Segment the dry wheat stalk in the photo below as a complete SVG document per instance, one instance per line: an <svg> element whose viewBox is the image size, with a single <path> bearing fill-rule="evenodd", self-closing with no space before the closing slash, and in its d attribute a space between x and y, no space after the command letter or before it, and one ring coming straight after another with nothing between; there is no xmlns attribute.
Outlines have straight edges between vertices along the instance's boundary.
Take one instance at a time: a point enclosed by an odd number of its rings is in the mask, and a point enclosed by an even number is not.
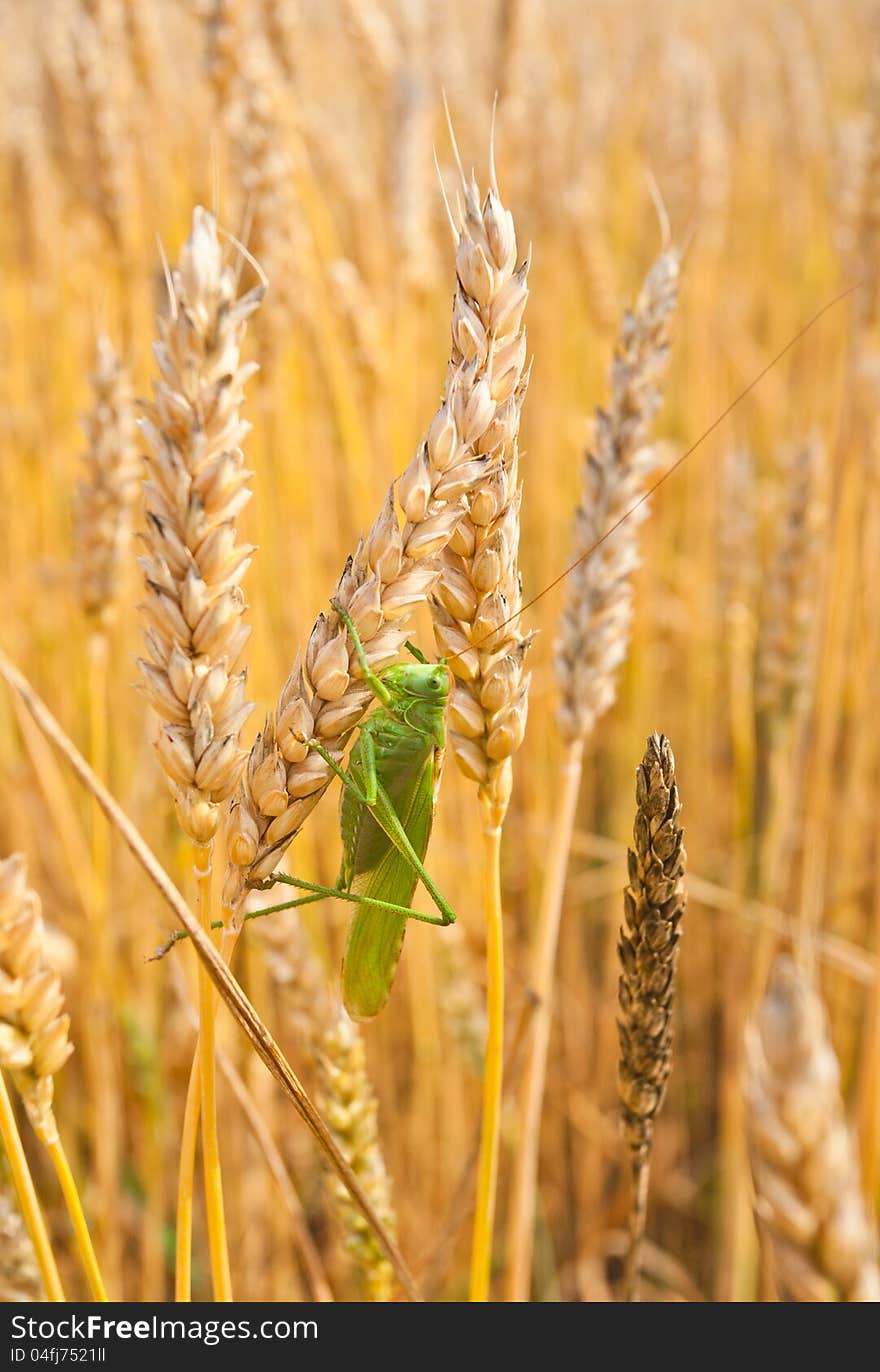
<svg viewBox="0 0 880 1372"><path fill-rule="evenodd" d="M406 636L406 624L414 608L426 599L438 580L438 560L465 512L465 498L489 485L515 430L521 399L525 338L520 326L527 295L527 262L517 268L513 218L500 201L494 180L481 206L475 183L462 183L463 196L456 250L457 286L453 310L454 354L448 369L443 400L417 452L397 485L397 503L405 522L400 526L392 487L373 526L346 565L333 597L352 617L374 670L395 660ZM230 834L231 869L224 894L228 905L237 906L247 882L267 877L328 786L333 773L304 740L315 737L339 760L349 735L370 705L371 694L358 678L356 660L345 629L336 616L321 614L279 697L275 711L256 740L248 762L244 787L232 815ZM479 360L488 353L494 360L490 375Z"/></svg>
<svg viewBox="0 0 880 1372"><path fill-rule="evenodd" d="M774 963L765 997L746 1035L749 1138L759 1233L772 1258L773 1274L781 1299L795 1301L880 1301L880 1279L876 1242L861 1193L858 1157L848 1128L840 1092L840 1074L821 1001L806 974L786 955Z"/></svg>
<svg viewBox="0 0 880 1372"><path fill-rule="evenodd" d="M647 514L646 503L635 509L618 529L614 526L628 513L657 461L653 450L644 446L662 398L662 381L668 365L671 322L678 299L679 257L672 249L663 252L649 271L633 311L625 314L611 373L611 398L608 410L597 410L595 440L584 456L582 498L575 520L574 553L578 557L604 538L600 546L570 573L556 648L556 671L560 694L559 727L566 742L584 738L616 699L615 674L627 651L632 615L631 574L638 564L637 531Z"/></svg>
<svg viewBox="0 0 880 1372"><path fill-rule="evenodd" d="M377 1122L377 1103L367 1074L363 1041L357 1028L340 1007L335 1018L321 1035L317 1046L321 1083L319 1098L323 1112L338 1144L390 1232L395 1232L395 1218L391 1202L389 1181L379 1141ZM334 1177L332 1184L342 1222L347 1233L346 1246L362 1267L369 1299L386 1302L391 1297L392 1273L390 1265L377 1245L373 1232L353 1205L346 1189Z"/></svg>
<svg viewBox="0 0 880 1372"><path fill-rule="evenodd" d="M629 883L624 894L625 924L621 927L619 949L622 972L619 982L619 1085L624 1137L631 1156L634 1190L631 1212L631 1240L627 1266L628 1299L636 1299L639 1245L644 1232L649 1167L655 1117L662 1104L672 1061L672 1034L671 1017L679 939L679 926L685 905L683 832L678 822L680 808L672 750L665 736L654 734L648 740L644 757L636 775L637 811L633 830L634 846L628 850Z"/></svg>
<svg viewBox="0 0 880 1372"><path fill-rule="evenodd" d="M128 372L106 335L102 333L97 338L95 369L91 377L95 401L83 424L88 442L83 479L77 485L74 529L83 608L93 627L105 630L113 616L127 562L132 534L133 507L139 490L140 460L137 451L133 391Z"/></svg>
<svg viewBox="0 0 880 1372"><path fill-rule="evenodd" d="M57 1141L58 1134L53 1111L54 1077L74 1050L68 1038L70 1019L64 1011L64 997L58 974L46 961L41 906L37 895L28 885L25 859L18 853L0 861L0 1067L8 1069L25 1105L30 1120L40 1139L48 1145Z"/></svg>
<svg viewBox="0 0 880 1372"><path fill-rule="evenodd" d="M240 443L250 427L238 416L244 386L257 364L240 362L240 348L247 321L263 297L262 285L239 296L237 272L225 259L214 218L199 206L193 213L192 231L171 278L171 311L159 321L160 339L154 350L160 374L141 426L149 448L145 492L147 554L140 560L146 578L145 637L149 659L140 661L144 691L162 723L156 746L186 832L196 843L207 844L218 829L221 803L235 791L244 761L238 734L252 707L245 701L245 673L234 671L250 632L241 620L246 603L240 586L253 549L236 541L236 520L250 496Z"/></svg>
<svg viewBox="0 0 880 1372"><path fill-rule="evenodd" d="M45 1298L32 1244L18 1210L4 1188L0 1188L0 1303L18 1303L43 1301Z"/></svg>
<svg viewBox="0 0 880 1372"><path fill-rule="evenodd" d="M792 717L808 703L808 691L813 675L815 608L821 557L824 514L822 495L822 474L825 461L824 445L818 435L814 435L785 455L782 467L783 508L774 523L779 526L778 539L767 579L757 649L755 694L758 711L777 719Z"/></svg>
<svg viewBox="0 0 880 1372"><path fill-rule="evenodd" d="M507 1300L527 1300L530 1286L543 1096L550 1042L554 972L569 856L581 779L585 739L615 698L617 670L627 651L632 614L631 574L638 562L637 530L646 513L645 504L636 505L644 480L660 464L657 452L644 446L662 397L662 381L668 364L670 326L678 295L679 260L676 251L665 250L649 271L633 312L625 314L612 367L610 409L597 411L594 443L584 454L581 503L575 517L574 552L578 561L570 573L554 656L560 696L557 718L565 745L558 795L532 952L531 983L536 1002L520 1099L521 1140L515 1158L509 1226Z"/></svg>

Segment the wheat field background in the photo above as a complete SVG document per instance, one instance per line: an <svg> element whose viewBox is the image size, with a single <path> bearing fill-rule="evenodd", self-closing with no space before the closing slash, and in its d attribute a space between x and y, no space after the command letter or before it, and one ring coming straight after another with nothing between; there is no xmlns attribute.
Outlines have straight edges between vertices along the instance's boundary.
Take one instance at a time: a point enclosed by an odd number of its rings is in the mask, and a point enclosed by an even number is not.
<svg viewBox="0 0 880 1372"><path fill-rule="evenodd" d="M876 798L880 772L880 434L880 14L872 3L597 0L360 0L5 0L0 17L0 645L88 757L194 908L193 859L154 746L158 723L134 685L143 648L144 544L122 534L101 613L84 607L84 547L108 534L93 506L76 532L77 486L127 459L126 482L139 488L147 446L133 398L153 395L158 313L168 315L169 281L200 204L255 258L268 285L241 349L259 368L240 403L253 496L238 518L240 539L257 547L246 580L247 753L356 548L429 427L446 379L456 255L440 183L455 206L457 175L443 98L467 172L488 187L492 120L499 195L515 221L519 263L531 252L525 320L530 377L519 432L519 569L528 602L572 561L585 446L596 452L620 330L654 261L670 245L683 253L661 404L645 433L656 445L635 496L691 447L808 320L849 285L858 288L825 314L658 489L631 544L633 624L585 742L562 910L527 1262L513 1196L536 1006L534 952L563 779L557 666L560 618L571 581L525 609L517 633L530 634L528 724L515 756L501 851L506 993L504 1071L491 1297L545 1301L622 1300L634 1194L618 1096L619 942L639 764L654 730L671 741L687 852L687 906L678 931L671 1073L653 1134L640 1296L668 1300L877 1299L876 1244L869 1231L880 1194L880 850ZM175 927L174 915L15 695L0 682L0 861L21 852L46 920L45 962L60 974L75 1052L57 1073L54 1108L110 1297L170 1301L175 1291L175 1212L184 1107L197 1032L196 960L188 946L145 960ZM366 1184L426 1299L467 1299L484 1065L486 972L480 811L474 782L447 756L426 865L460 917L451 931L412 922L388 1008L361 1027L336 1018L348 907L329 900L246 927L232 969ZM298 1116L221 1005L216 1021L220 1153L233 1293L237 1300L400 1299L401 1287ZM66 1293L88 1291L52 1164L20 1109L18 1123ZM283 857L288 873L332 885L341 860L335 784ZM4 1300L35 1298L40 1280L1 1164L0 1281ZM212 1269L200 1178L194 1200L192 1295L211 1298ZM825 1007L804 999L774 1058L769 1039L795 963ZM132 379L115 377L96 411L96 347L101 334ZM436 657L429 607L417 604L408 636ZM245 291L260 280L231 240L219 240ZM796 1098L773 1097L773 1070L799 1076ZM746 1036L773 974L776 997L759 1029ZM222 816L213 859L217 902L225 868ZM583 639L620 630L597 611ZM28 1032L10 990L7 1023ZM146 528L138 488L133 531ZM844 1190L853 1213L831 1215Z"/></svg>

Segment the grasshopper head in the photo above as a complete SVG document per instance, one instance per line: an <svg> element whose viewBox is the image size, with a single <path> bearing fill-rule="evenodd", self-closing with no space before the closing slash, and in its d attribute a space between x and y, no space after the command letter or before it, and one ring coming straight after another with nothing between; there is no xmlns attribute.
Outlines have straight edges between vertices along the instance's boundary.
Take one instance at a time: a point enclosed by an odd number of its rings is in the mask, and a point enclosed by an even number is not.
<svg viewBox="0 0 880 1372"><path fill-rule="evenodd" d="M445 662L435 663L398 664L387 669L382 674L382 680L394 690L409 698L436 704L441 708L445 707L450 687L450 674Z"/></svg>
<svg viewBox="0 0 880 1372"><path fill-rule="evenodd" d="M399 713L414 727L434 736L438 746L443 747L445 710L450 691L451 675L445 662L435 663L398 664L383 671L382 678L399 702Z"/></svg>

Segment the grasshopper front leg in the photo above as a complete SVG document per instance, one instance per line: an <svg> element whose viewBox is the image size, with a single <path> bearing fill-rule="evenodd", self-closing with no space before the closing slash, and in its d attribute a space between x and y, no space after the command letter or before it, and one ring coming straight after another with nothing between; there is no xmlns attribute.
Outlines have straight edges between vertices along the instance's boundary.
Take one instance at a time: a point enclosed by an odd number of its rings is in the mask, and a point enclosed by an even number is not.
<svg viewBox="0 0 880 1372"><path fill-rule="evenodd" d="M269 881L289 882L309 891L323 891L325 895L381 906L422 922L442 926L456 922L456 914L425 868L414 848L384 788L379 781L376 773L374 749L370 735L365 733L362 737L362 763L364 775L363 790L351 775L343 770L317 739L307 740L307 746L317 752L341 781L373 815L377 822L414 871L439 911L439 918L413 911L409 908L373 899L365 900L355 894L335 888L319 887L305 883L295 882L284 874L273 874Z"/></svg>
<svg viewBox="0 0 880 1372"><path fill-rule="evenodd" d="M283 873L276 873L266 880L267 886L277 882L311 893L308 897L249 912L245 915L245 920L250 920L326 897L339 899L354 904L363 904L432 925L446 926L456 919L453 911L451 919L421 913L404 906L372 897L368 897L336 887L331 888Z"/></svg>

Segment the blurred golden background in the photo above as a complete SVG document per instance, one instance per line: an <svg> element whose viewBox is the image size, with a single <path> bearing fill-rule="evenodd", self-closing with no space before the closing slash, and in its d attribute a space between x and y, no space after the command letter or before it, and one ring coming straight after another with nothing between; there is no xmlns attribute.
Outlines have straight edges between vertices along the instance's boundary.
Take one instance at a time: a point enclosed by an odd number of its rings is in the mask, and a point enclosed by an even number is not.
<svg viewBox="0 0 880 1372"><path fill-rule="evenodd" d="M87 752L92 681L74 523L99 333L106 334L140 397L151 395L155 315L167 296L158 243L174 264L200 203L260 261L269 289L243 348L260 366L242 405L254 497L240 519L242 537L258 546L247 580L249 747L354 548L417 447L439 401L448 354L455 254L434 162L451 195L456 177L442 94L466 165L486 187L493 102L499 191L532 262L526 320L532 374L522 413L520 566L528 601L567 566L584 449L606 404L617 333L669 231L684 255L664 401L653 427L662 470L697 439L805 322L847 285L859 289L824 316L655 495L641 532L630 647L616 678L616 702L589 734L566 887L542 1123L531 1297L540 1301L617 1298L631 1195L617 1099L618 936L637 767L653 729L673 745L688 859L671 1078L654 1140L642 1298L765 1299L773 1292L752 1219L742 1038L777 941L814 948L869 1214L880 1196L880 847L877 822L880 521L878 262L880 223L880 79L873 3L598 0L324 0L8 0L0 12L0 354L0 643ZM50 931L77 1050L56 1082L56 1110L111 1295L162 1301L173 1292L175 1185L184 1097L194 1045L195 968L187 949L145 962L174 923L121 844L110 839L102 933L97 929L91 803L7 692L0 693L0 857L23 852ZM460 915L454 932L413 923L389 1008L361 1030L401 1248L429 1299L465 1299L485 1025L480 833L473 786L447 761L426 865ZM325 1282L339 1300L370 1295L312 1140L221 1008L217 1041L251 1095L247 1108L220 1073L220 1138L234 1290L237 1299L308 1299L316 1290L287 1209L294 1186ZM530 1023L530 950L561 778L554 651L564 587L527 609L532 685L502 846L508 1031L493 1292L504 1296L511 1168L522 1138L519 1093ZM111 789L188 895L191 863L152 745L156 725L133 685L141 642L137 546L122 557L108 642L107 773ZM308 1086L322 1090L309 1036L310 997L336 996L347 907L326 901L273 931L247 929L234 970ZM289 851L288 870L329 885L340 851L335 799L327 797ZM26 1144L67 1290L83 1291L52 1169ZM196 1188L193 1296L210 1293L201 1191ZM420 610L414 640L433 653L429 615ZM272 1142L273 1168L248 1111Z"/></svg>

